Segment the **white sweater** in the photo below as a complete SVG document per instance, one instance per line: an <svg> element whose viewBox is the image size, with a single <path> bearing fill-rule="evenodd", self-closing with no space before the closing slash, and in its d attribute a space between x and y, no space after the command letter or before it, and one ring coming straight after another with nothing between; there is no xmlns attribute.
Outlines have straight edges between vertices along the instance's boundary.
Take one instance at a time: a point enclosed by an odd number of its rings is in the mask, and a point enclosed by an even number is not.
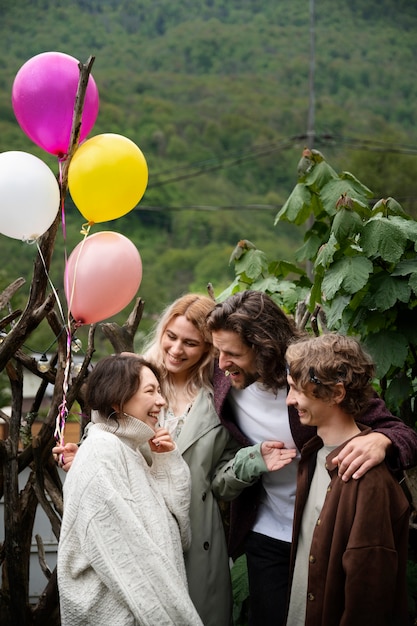
<svg viewBox="0 0 417 626"><path fill-rule="evenodd" d="M79 450L64 483L64 511L58 553L58 580L62 626L203 626L188 594L182 550L188 547L190 540L189 510L190 494L190 473L178 450L165 453L152 453L147 443L154 433L145 423L133 418L126 418L118 424L102 419L90 427L89 435ZM147 449L148 463L143 453Z"/></svg>

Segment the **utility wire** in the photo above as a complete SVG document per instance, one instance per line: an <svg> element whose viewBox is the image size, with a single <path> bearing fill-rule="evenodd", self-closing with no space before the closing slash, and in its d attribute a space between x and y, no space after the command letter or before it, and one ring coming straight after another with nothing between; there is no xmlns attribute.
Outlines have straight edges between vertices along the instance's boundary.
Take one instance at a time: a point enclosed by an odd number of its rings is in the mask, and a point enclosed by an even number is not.
<svg viewBox="0 0 417 626"><path fill-rule="evenodd" d="M269 155L296 147L301 142L307 143L309 137L306 133L288 138L280 142L263 144L245 153L241 153L234 157L214 158L185 165L153 174L147 188L154 188L196 177L212 172L230 168L246 162L255 160ZM352 150L362 150L416 156L417 152L417 147L374 140L350 138L327 133L315 136L315 144L321 147L345 147ZM174 175L177 171L185 171L181 174ZM158 180L162 175L167 177Z"/></svg>

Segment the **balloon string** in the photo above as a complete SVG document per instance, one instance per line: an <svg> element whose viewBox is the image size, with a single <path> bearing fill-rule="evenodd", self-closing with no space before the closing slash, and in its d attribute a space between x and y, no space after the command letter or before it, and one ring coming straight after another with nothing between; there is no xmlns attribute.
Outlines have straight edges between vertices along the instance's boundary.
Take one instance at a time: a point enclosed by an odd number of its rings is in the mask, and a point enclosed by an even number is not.
<svg viewBox="0 0 417 626"><path fill-rule="evenodd" d="M63 395L62 402L58 408L58 412L54 434L55 439L59 445L64 446L64 433L66 421L68 416L67 395L69 384L69 377L71 362L71 333L67 332L67 350L63 384ZM63 455L60 455L60 461L64 462Z"/></svg>
<svg viewBox="0 0 417 626"><path fill-rule="evenodd" d="M46 266L46 263L39 245L38 241L36 239L36 244L40 258L41 258L47 278L53 293L55 297L60 314L64 325L65 325L65 318L61 303L59 299L58 294L51 279Z"/></svg>
<svg viewBox="0 0 417 626"><path fill-rule="evenodd" d="M82 240L80 248L77 255L74 269L74 273L72 283L68 305L68 312L71 312L74 295L79 261L86 239L89 233L90 227L91 225L87 224L83 226L83 230L80 233L84 235L84 239ZM68 293L69 279L68 273L65 271L65 279L66 293ZM86 225L89 228L84 228Z"/></svg>
<svg viewBox="0 0 417 626"><path fill-rule="evenodd" d="M77 256L74 270L74 274L72 284L68 305L68 315L67 350L64 374L63 389L63 398L58 410L58 416L57 414L54 436L59 445L64 446L64 435L66 420L69 413L67 403L67 393L69 385L69 380L71 361L71 329L70 312L71 312L74 295L79 259L89 232L89 228L84 230L84 238ZM68 287L68 274L65 272L66 287ZM60 455L60 461L64 463L63 455Z"/></svg>

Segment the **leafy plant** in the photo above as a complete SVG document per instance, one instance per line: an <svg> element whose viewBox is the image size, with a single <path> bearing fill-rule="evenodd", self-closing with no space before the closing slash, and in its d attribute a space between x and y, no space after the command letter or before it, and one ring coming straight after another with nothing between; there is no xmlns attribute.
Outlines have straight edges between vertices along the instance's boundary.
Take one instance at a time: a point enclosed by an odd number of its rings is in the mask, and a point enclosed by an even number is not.
<svg viewBox="0 0 417 626"><path fill-rule="evenodd" d="M318 150L304 150L298 169L298 182L284 205L276 217L275 224L284 220L299 226L308 224L303 246L295 254L297 264L287 263L283 260L269 261L264 253L247 241L239 242L231 258L235 265L236 280L218 297L222 300L231 293L244 289L258 289L269 293L274 300L289 313L296 314L299 303L303 302L310 315L319 311L323 313L327 329L358 336L376 361L379 390L386 403L410 425L416 426L414 414L417 391L417 329L414 321L417 302L417 222L409 216L394 198L382 199L372 204L372 192L350 172L336 173Z"/></svg>

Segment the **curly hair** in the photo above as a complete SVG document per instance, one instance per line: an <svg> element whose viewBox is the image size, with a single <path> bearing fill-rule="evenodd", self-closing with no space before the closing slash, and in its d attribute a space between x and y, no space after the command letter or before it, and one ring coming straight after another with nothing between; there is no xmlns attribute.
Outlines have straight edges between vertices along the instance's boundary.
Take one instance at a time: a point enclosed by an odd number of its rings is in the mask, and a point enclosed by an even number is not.
<svg viewBox="0 0 417 626"><path fill-rule="evenodd" d="M138 355L124 353L103 358L97 362L87 379L87 383L85 395L86 403L91 410L98 411L101 415L110 419L118 420L118 415L115 411L115 406L119 406L119 411L123 413L123 407L137 391L140 385L143 367L149 368L160 382L160 372L154 365Z"/></svg>
<svg viewBox="0 0 417 626"><path fill-rule="evenodd" d="M267 294L257 291L246 290L233 295L228 298L223 302L216 305L207 318L207 327L210 332L221 331L230 331L236 333L244 344L248 346L253 350L255 358L255 366L259 376L265 386L275 392L286 386L285 352L290 342L301 335L294 322Z"/></svg>
<svg viewBox="0 0 417 626"><path fill-rule="evenodd" d="M167 327L175 317L184 316L196 328L205 344L206 349L199 362L195 364L189 373L186 390L190 399L202 388L212 391L213 368L215 353L210 333L207 329L206 318L215 305L214 301L207 296L190 293L181 297L176 300L164 310L147 343L143 349L144 356L157 365L161 372L161 384L164 396L170 406L175 396L175 389L171 376L164 364L164 356L162 348L162 339Z"/></svg>
<svg viewBox="0 0 417 626"><path fill-rule="evenodd" d="M339 406L346 412L356 418L365 411L374 392L371 382L375 372L374 363L355 338L334 333L328 333L317 337L306 339L293 343L288 347L286 355L288 371L295 383L305 390L312 390L314 397L324 400L329 400L333 397L334 387L337 383L342 382L344 386L346 394Z"/></svg>

